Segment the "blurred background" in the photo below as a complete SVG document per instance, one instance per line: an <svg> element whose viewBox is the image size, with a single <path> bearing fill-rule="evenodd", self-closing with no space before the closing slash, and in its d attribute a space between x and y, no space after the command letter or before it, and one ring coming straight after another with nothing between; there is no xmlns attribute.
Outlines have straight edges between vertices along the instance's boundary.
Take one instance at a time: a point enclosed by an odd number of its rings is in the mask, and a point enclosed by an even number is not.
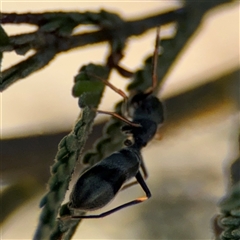
<svg viewBox="0 0 240 240"><path fill-rule="evenodd" d="M201 26L181 55L173 70L169 73L158 97L164 100L166 108L166 122L160 133L161 139L156 138L142 151L149 173L148 185L153 195L151 199L139 205L126 209L100 220L84 220L80 225L73 239L211 239L213 235L211 228L211 219L218 210L216 204L224 194L228 185L228 168L238 155L239 105L239 3L223 5L208 12ZM2 93L1 104L2 109L1 178L2 191L8 191L8 199L2 198L1 239L31 239L36 228L40 211L39 202L45 191L47 182L50 175L49 169L53 163L58 143L71 129L80 112L77 102L72 96L73 77L82 65L90 62L101 63L107 54L106 44L97 44L74 50L57 56L48 66L11 86ZM61 2L53 1L48 3L40 2L17 2L17 10L15 2L3 2L1 11L18 13L52 11L98 11L102 9L118 13L123 17L129 19L139 18L143 15L149 15L178 5L178 1L138 2ZM155 29L141 36L131 38L126 48L122 64L132 71L140 67L142 62L154 50ZM123 191L105 210L143 195L141 188L136 185L130 189ZM119 96L107 88L99 109L113 111L114 103L120 100ZM96 125L86 147L90 148L97 137L101 135L102 124L109 117L101 115L96 119ZM19 26L3 25L6 32L10 35L31 31L34 27L23 24ZM3 70L24 58L14 53L4 54L2 66ZM124 89L128 81L113 73L110 81L119 88ZM163 29L161 36L169 34L169 29ZM28 53L25 58L33 53Z"/></svg>

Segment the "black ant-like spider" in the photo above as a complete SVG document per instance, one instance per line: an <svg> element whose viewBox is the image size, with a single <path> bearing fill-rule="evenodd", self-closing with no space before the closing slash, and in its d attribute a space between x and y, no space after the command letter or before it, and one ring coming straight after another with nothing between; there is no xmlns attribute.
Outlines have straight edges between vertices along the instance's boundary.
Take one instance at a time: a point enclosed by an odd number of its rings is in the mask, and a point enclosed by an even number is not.
<svg viewBox="0 0 240 240"><path fill-rule="evenodd" d="M154 54L153 66L152 85L146 92L141 92L134 95L131 100L127 102L127 110L133 121L130 121L126 118L115 113L97 110L97 112L111 115L118 118L128 124L122 127L122 131L127 134L132 136L132 140L127 139L124 143L125 147L102 160L89 169L80 176L75 185L70 196L69 209L77 209L85 211L90 211L102 208L114 198L120 189L124 189L138 182L146 194L146 196L138 198L98 215L94 215L72 216L72 218L101 218L126 207L140 203L151 197L151 193L147 185L143 179L147 177L147 173L141 154L141 149L146 146L149 141L153 138L156 133L159 124L163 123L163 106L159 99L152 94L157 82L157 63L159 40L159 28L157 29L156 44ZM127 99L126 95L120 90L109 83L104 81L107 85L126 99ZM136 182L134 182L124 185L124 183L134 177L136 178ZM140 171L141 168L143 172L143 177Z"/></svg>

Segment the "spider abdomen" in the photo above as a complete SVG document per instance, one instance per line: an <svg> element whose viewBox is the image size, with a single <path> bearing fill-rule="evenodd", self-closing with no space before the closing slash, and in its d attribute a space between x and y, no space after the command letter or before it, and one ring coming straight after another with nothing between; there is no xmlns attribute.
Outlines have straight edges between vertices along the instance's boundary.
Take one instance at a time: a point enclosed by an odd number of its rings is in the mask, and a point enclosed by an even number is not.
<svg viewBox="0 0 240 240"><path fill-rule="evenodd" d="M71 194L70 199L69 207L81 210L89 211L94 210L101 208L109 203L115 196L125 182L136 175L138 171L140 163L140 157L135 153L125 148L118 152L113 153L108 157L104 159L82 174L76 183ZM123 171L122 169L131 170L129 175L129 171ZM124 168L119 167L124 165Z"/></svg>

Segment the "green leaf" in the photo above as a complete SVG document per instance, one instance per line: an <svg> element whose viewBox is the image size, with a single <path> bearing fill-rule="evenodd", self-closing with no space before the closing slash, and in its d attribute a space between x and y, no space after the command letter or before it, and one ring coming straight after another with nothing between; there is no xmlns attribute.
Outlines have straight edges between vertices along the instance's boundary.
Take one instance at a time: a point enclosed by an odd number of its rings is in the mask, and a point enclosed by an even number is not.
<svg viewBox="0 0 240 240"><path fill-rule="evenodd" d="M104 84L102 82L98 81L83 80L81 81L76 82L73 88L73 95L76 97L78 97L85 93L90 93L101 92L103 90L104 86Z"/></svg>
<svg viewBox="0 0 240 240"><path fill-rule="evenodd" d="M82 108L86 106L91 107L96 107L98 104L98 99L100 99L102 95L105 85L101 79L106 80L109 73L109 68L100 65L88 64L90 65L86 65L81 68L79 74L74 78L75 83L73 87L72 93L74 97L79 97L79 106Z"/></svg>

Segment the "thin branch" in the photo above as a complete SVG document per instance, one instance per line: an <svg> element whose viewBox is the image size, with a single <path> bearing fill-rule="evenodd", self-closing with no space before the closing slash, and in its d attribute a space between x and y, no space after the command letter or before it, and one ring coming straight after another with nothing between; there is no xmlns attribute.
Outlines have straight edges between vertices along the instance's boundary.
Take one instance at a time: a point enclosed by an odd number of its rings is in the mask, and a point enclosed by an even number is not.
<svg viewBox="0 0 240 240"><path fill-rule="evenodd" d="M17 53L26 53L29 49L34 49L38 52L42 49L49 49L53 56L46 61L38 60L42 63L34 63L36 66L30 61L27 60L23 62L28 61L28 65L21 62L3 71L0 88L1 92L18 80L26 77L33 72L42 68L52 60L56 54L64 51L68 51L75 48L85 46L85 45L98 43L106 41L114 42L114 38L124 43L127 38L134 35L140 35L149 29L157 26L161 24L165 24L174 21L184 16L184 9L178 9L180 10L171 11L164 13L160 13L154 16L139 20L125 22L118 17L115 25L106 26L106 23L102 20L105 25L102 30L89 33L85 33L71 36L59 34L61 28L61 24L52 32L45 32L41 29L33 33L15 36L10 37L10 44L0 47L0 51L9 51L16 50ZM5 23L11 21L19 23L28 19L27 14L20 15L19 20L16 14L12 14L2 13L2 22ZM34 14L30 14L29 19L34 19ZM36 14L37 18L44 15ZM52 13L53 16L58 13ZM49 16L50 12L46 15ZM37 52L36 56L39 56ZM26 74L22 74L23 71ZM39 23L40 21L35 21ZM23 64L25 68L23 69Z"/></svg>

